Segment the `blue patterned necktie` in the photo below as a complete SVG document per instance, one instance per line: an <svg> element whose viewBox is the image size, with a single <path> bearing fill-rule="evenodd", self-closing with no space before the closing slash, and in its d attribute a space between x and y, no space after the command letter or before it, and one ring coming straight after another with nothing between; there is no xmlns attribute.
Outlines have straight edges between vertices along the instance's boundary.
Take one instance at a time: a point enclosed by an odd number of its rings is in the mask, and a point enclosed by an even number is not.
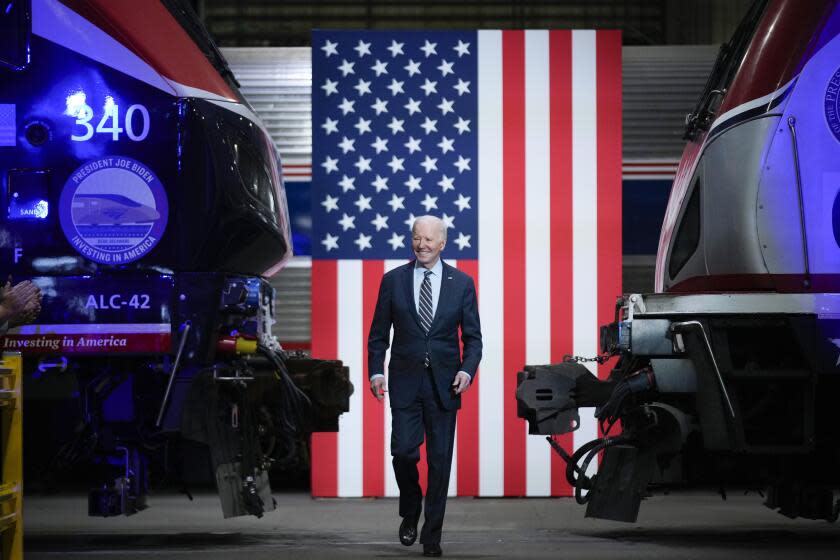
<svg viewBox="0 0 840 560"><path fill-rule="evenodd" d="M427 335L429 332L434 314L433 313L432 296L430 276L433 272L427 269L424 273L424 278L421 286L419 300L419 315L422 328ZM424 363L426 367L430 367L430 359L428 353L425 356Z"/></svg>

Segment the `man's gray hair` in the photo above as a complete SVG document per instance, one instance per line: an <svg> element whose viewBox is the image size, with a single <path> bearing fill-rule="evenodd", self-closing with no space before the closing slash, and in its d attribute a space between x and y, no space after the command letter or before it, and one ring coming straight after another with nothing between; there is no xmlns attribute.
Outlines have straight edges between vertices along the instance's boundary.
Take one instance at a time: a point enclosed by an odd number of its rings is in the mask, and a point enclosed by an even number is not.
<svg viewBox="0 0 840 560"><path fill-rule="evenodd" d="M444 241L448 240L447 239L447 228L445 224L439 217L431 215L422 215L424 216L417 217L414 221L411 228L413 234L415 230L415 226L419 223L427 223L431 225L435 225L438 229Z"/></svg>

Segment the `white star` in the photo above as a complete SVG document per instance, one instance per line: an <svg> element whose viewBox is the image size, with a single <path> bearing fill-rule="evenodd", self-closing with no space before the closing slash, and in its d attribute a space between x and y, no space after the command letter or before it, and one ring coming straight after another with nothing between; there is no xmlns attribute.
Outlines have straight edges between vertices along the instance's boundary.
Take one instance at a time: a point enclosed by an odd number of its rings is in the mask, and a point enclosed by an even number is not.
<svg viewBox="0 0 840 560"><path fill-rule="evenodd" d="M460 174L467 170L471 170L470 164L471 158L465 158L459 154L458 161L453 164L458 168Z"/></svg>
<svg viewBox="0 0 840 560"><path fill-rule="evenodd" d="M375 187L377 194L383 190L388 190L388 184L387 186L388 179L384 178L377 174L375 180L370 184Z"/></svg>
<svg viewBox="0 0 840 560"><path fill-rule="evenodd" d="M331 197L328 193L325 199L320 203L324 207L327 213L329 213L334 210L338 210L338 197Z"/></svg>
<svg viewBox="0 0 840 560"><path fill-rule="evenodd" d="M371 242L371 236L368 236L360 232L358 238L353 242L358 245L360 252L367 248L370 249L371 247L370 240Z"/></svg>
<svg viewBox="0 0 840 560"><path fill-rule="evenodd" d="M367 93L371 93L370 87L371 83L370 81L366 81L360 78L357 85L353 86L357 91L360 97Z"/></svg>
<svg viewBox="0 0 840 560"><path fill-rule="evenodd" d="M444 175L441 179L437 184L442 188L443 194L449 190L454 190L454 179Z"/></svg>
<svg viewBox="0 0 840 560"><path fill-rule="evenodd" d="M360 174L366 171L370 171L371 169L370 162L371 164L371 158L365 158L360 155L356 163L352 164L358 169Z"/></svg>
<svg viewBox="0 0 840 560"><path fill-rule="evenodd" d="M840 339L830 339L832 343L840 349ZM836 363L835 366L840 366L840 355L838 355L838 358Z"/></svg>
<svg viewBox="0 0 840 560"><path fill-rule="evenodd" d="M404 43L398 43L393 39L391 45L387 48L391 53L393 58L400 54L404 54L403 49Z"/></svg>
<svg viewBox="0 0 840 560"><path fill-rule="evenodd" d="M344 232L350 229L355 229L355 225L354 223L355 217L348 216L346 213L344 213L342 219L338 221L338 224L342 226Z"/></svg>
<svg viewBox="0 0 840 560"><path fill-rule="evenodd" d="M404 145L409 151L411 155L416 151L422 151L420 146L421 140L413 137L409 137L409 139Z"/></svg>
<svg viewBox="0 0 840 560"><path fill-rule="evenodd" d="M421 165L426 171L427 174L432 170L437 170L437 158L432 158L427 155Z"/></svg>
<svg viewBox="0 0 840 560"><path fill-rule="evenodd" d="M462 117L458 117L458 122L453 125L457 130L458 128L459 135L465 132L469 132L470 130L469 126L471 121L463 119Z"/></svg>
<svg viewBox="0 0 840 560"><path fill-rule="evenodd" d="M337 87L338 83L337 81L331 81L328 77L325 82L321 87L325 92L327 96L337 92L338 91Z"/></svg>
<svg viewBox="0 0 840 560"><path fill-rule="evenodd" d="M404 203L405 197L400 197L395 194L392 194L392 198L387 204L392 207L392 212L396 212L399 209L404 209Z"/></svg>
<svg viewBox="0 0 840 560"><path fill-rule="evenodd" d="M386 126L391 129L393 135L399 132L404 132L403 123L404 125L404 120L399 120L395 118L397 117L392 117L391 122Z"/></svg>
<svg viewBox="0 0 840 560"><path fill-rule="evenodd" d="M441 71L442 76L444 77L449 74L454 74L454 71L452 69L454 63L447 62L447 61L442 59L441 64L436 68Z"/></svg>
<svg viewBox="0 0 840 560"><path fill-rule="evenodd" d="M436 106L438 107L441 111L444 116L450 112L454 112L453 105L454 105L454 101L447 100L446 98L442 98L441 103Z"/></svg>
<svg viewBox="0 0 840 560"><path fill-rule="evenodd" d="M471 93L469 88L470 82L468 81L464 81L459 78L458 83L454 87L458 92L460 96L466 93Z"/></svg>
<svg viewBox="0 0 840 560"><path fill-rule="evenodd" d="M461 213L464 209L471 208L470 204L471 197L466 197L461 193L460 193L457 200L456 199L455 204L458 208Z"/></svg>
<svg viewBox="0 0 840 560"><path fill-rule="evenodd" d="M344 98L342 102L339 106L344 116L351 112L355 112L354 105L355 101L351 101Z"/></svg>
<svg viewBox="0 0 840 560"><path fill-rule="evenodd" d="M424 199L420 204L425 207L427 213L433 208L437 208L437 201L438 197L433 197L427 194Z"/></svg>
<svg viewBox="0 0 840 560"><path fill-rule="evenodd" d="M366 43L360 39L358 45L353 49L357 51L360 58L364 57L363 56L371 54L370 48L371 44L370 42Z"/></svg>
<svg viewBox="0 0 840 560"><path fill-rule="evenodd" d="M410 59L408 64L403 68L408 72L410 77L416 74L420 74L420 62L416 62Z"/></svg>
<svg viewBox="0 0 840 560"><path fill-rule="evenodd" d="M395 174L399 170L404 170L404 158L398 158L394 155L391 160L387 165L392 168L392 173Z"/></svg>
<svg viewBox="0 0 840 560"><path fill-rule="evenodd" d="M430 95L432 93L437 93L436 87L437 83L431 81L427 78L424 83L420 88L425 92L426 96Z"/></svg>
<svg viewBox="0 0 840 560"><path fill-rule="evenodd" d="M355 63L353 63L343 59L342 63L339 67L339 69L342 73L343 77L347 77L347 75L355 73L353 68Z"/></svg>
<svg viewBox="0 0 840 560"><path fill-rule="evenodd" d="M459 249L463 251L465 247L471 247L470 242L471 235L466 235L462 232L460 232L458 238L453 242L458 245Z"/></svg>
<svg viewBox="0 0 840 560"><path fill-rule="evenodd" d="M381 153L383 151L388 151L387 145L388 141L387 139L383 139L377 136L375 142L370 145L375 149L377 154Z"/></svg>
<svg viewBox="0 0 840 560"><path fill-rule="evenodd" d="M421 112L420 107L420 101L417 101L412 98L410 98L408 102L404 107L408 110L410 116L417 112Z"/></svg>
<svg viewBox="0 0 840 560"><path fill-rule="evenodd" d="M366 132L371 132L370 123L371 125L371 120L367 120L361 117L360 116L358 122L353 126L358 130L358 134L361 135Z"/></svg>
<svg viewBox="0 0 840 560"><path fill-rule="evenodd" d="M391 83L387 88L391 91L393 97L399 93L404 93L403 84L404 86L404 81L398 81L392 78Z"/></svg>
<svg viewBox="0 0 840 560"><path fill-rule="evenodd" d="M377 77L379 77L383 74L387 74L387 62L383 62L377 59L375 65L371 66L371 70L375 72Z"/></svg>
<svg viewBox="0 0 840 560"><path fill-rule="evenodd" d="M338 131L337 125L338 121L331 119L328 116L326 120L321 126L324 129L327 135Z"/></svg>
<svg viewBox="0 0 840 560"><path fill-rule="evenodd" d="M469 49L470 43L465 43L459 40L457 45L453 48L458 54L459 58L464 55L470 55Z"/></svg>
<svg viewBox="0 0 840 560"><path fill-rule="evenodd" d="M343 193L346 193L350 190L355 190L354 182L356 178L353 178L343 175L342 180L337 183L342 187Z"/></svg>
<svg viewBox="0 0 840 560"><path fill-rule="evenodd" d="M370 107L375 111L377 116L384 112L388 112L387 107L387 101L384 101L377 97L375 103Z"/></svg>
<svg viewBox="0 0 840 560"><path fill-rule="evenodd" d="M419 49L425 53L426 59L433 54L437 54L436 49L437 43L431 43L426 39L424 46Z"/></svg>
<svg viewBox="0 0 840 560"><path fill-rule="evenodd" d="M441 218L441 220L444 224L447 229L455 228L454 227L454 217L452 217L444 213Z"/></svg>
<svg viewBox="0 0 840 560"><path fill-rule="evenodd" d="M416 216L412 213L410 213L409 216L404 222L409 230L413 227L414 223L416 220Z"/></svg>
<svg viewBox="0 0 840 560"><path fill-rule="evenodd" d="M375 219L371 220L371 224L375 226L377 231L379 231L382 229L386 229L389 227L387 223L388 218L387 216L383 216L377 212Z"/></svg>
<svg viewBox="0 0 840 560"><path fill-rule="evenodd" d="M427 135L433 131L437 132L436 126L437 120L432 120L427 117L421 126L425 131Z"/></svg>
<svg viewBox="0 0 840 560"><path fill-rule="evenodd" d="M355 140L348 139L345 135L342 140L338 145L339 148L341 148L343 153L346 154L350 151L356 151L354 146Z"/></svg>
<svg viewBox="0 0 840 560"><path fill-rule="evenodd" d="M454 151L453 143L454 145L454 139L449 139L445 135L437 145L437 146L441 148L443 154L445 154L449 151Z"/></svg>
<svg viewBox="0 0 840 560"><path fill-rule="evenodd" d="M386 242L392 246L392 250L395 251L400 248L404 248L404 243L405 235L399 235L395 232L393 232L391 238Z"/></svg>
<svg viewBox="0 0 840 560"><path fill-rule="evenodd" d="M416 190L422 190L421 183L421 179L410 175L409 179L403 183L409 188L410 193Z"/></svg>
<svg viewBox="0 0 840 560"><path fill-rule="evenodd" d="M328 233L327 233L325 237L320 243L324 245L327 252L334 249L338 249L338 236L334 236Z"/></svg>
<svg viewBox="0 0 840 560"><path fill-rule="evenodd" d="M325 170L327 174L329 174L334 171L338 170L337 162L338 164L338 159L327 156L325 160L321 165Z"/></svg>
<svg viewBox="0 0 840 560"><path fill-rule="evenodd" d="M366 210L371 210L371 197L365 197L364 195L360 194L358 198L354 203L359 209L360 214Z"/></svg>
<svg viewBox="0 0 840 560"><path fill-rule="evenodd" d="M336 42L331 42L327 39L325 43L321 48L325 53L326 57L328 58L332 55L338 52L336 48L339 44Z"/></svg>

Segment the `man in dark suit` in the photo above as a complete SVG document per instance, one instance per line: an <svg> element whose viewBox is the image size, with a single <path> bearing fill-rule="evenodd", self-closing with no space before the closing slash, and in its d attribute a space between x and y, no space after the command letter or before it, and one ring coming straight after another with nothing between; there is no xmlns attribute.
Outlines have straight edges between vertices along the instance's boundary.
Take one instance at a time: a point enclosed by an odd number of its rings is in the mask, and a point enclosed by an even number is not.
<svg viewBox="0 0 840 560"><path fill-rule="evenodd" d="M384 366L386 352L391 345L388 384L392 414L392 436L391 449L396 480L400 489L399 514L403 518L399 531L400 542L408 547L416 540L422 497L418 470L419 450L425 432L428 469L428 485L425 503L425 521L420 538L426 556L441 556L440 540L448 490L457 412L461 404L461 394L468 389L475 376L482 353L482 344L475 286L470 276L442 262L439 256L446 243L446 227L440 219L432 216L422 216L415 221L412 230L412 247L416 260L393 270L383 276L368 339L370 389L379 401L384 398L385 385ZM459 327L463 344L463 357L459 346ZM393 326L393 342L390 346L390 333Z"/></svg>

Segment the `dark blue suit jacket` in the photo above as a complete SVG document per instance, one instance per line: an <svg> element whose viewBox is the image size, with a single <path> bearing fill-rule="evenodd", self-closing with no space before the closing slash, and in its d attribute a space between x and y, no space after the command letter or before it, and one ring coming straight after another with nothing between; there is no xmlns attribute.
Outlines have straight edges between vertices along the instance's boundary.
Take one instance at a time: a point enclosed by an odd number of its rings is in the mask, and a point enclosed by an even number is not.
<svg viewBox="0 0 840 560"><path fill-rule="evenodd" d="M384 372L384 359L389 346L390 330L393 325L394 335L389 365L389 389L391 406L398 409L408 406L415 398L425 371L424 359L428 351L437 390L443 406L449 409L460 408L460 398L450 388L458 371L466 371L474 380L482 353L482 343L475 285L471 277L443 262L440 293L434 318L428 336L423 330L416 310L413 285L415 261L388 272L383 276L368 339L368 377ZM463 356L461 355L458 334L459 326L463 343Z"/></svg>

